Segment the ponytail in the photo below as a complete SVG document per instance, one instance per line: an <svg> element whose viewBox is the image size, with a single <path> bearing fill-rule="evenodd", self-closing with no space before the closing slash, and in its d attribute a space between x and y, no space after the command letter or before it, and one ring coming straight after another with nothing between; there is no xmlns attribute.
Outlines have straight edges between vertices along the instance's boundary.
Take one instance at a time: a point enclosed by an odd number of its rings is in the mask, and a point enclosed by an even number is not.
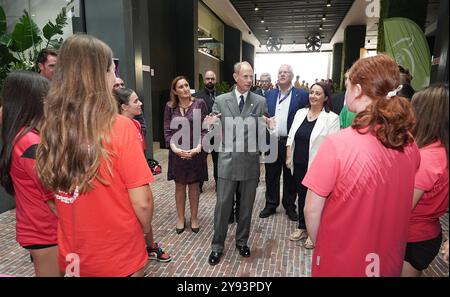
<svg viewBox="0 0 450 297"><path fill-rule="evenodd" d="M410 102L405 98L397 96L394 96L388 99L382 98L375 99L373 103L364 111L357 114L353 121L352 128L357 130L361 134L372 133L385 147L403 152L403 148L414 141L411 132L415 124L415 116Z"/></svg>

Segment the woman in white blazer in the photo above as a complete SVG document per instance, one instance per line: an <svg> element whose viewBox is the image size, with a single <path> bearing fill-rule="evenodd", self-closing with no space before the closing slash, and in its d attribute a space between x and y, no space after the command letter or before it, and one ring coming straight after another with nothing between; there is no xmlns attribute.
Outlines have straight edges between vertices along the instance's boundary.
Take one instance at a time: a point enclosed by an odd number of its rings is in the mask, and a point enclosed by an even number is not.
<svg viewBox="0 0 450 297"><path fill-rule="evenodd" d="M321 144L328 135L339 131L339 116L331 111L330 92L327 86L323 83L319 82L311 86L310 91L309 101L306 107L297 111L288 135L287 146L286 166L291 169L293 174L298 196L298 212L299 216L298 225L298 229L289 236L289 240L296 241L306 238L305 248L313 248L314 246L308 235L303 210L305 203L307 189L301 183Z"/></svg>

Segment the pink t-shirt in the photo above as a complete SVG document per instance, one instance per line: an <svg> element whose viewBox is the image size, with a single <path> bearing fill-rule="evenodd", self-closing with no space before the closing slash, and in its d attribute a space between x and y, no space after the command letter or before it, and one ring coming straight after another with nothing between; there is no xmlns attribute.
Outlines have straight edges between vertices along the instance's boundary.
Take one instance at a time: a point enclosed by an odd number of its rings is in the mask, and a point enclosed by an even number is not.
<svg viewBox="0 0 450 297"><path fill-rule="evenodd" d="M437 237L441 232L441 227L439 219L447 211L449 200L449 177L447 157L445 147L438 141L420 149L421 162L419 170L416 175L415 184L415 188L423 190L424 194L419 201L414 209L410 220L410 224L408 242L418 242L432 239Z"/></svg>
<svg viewBox="0 0 450 297"><path fill-rule="evenodd" d="M316 241L312 264L312 276L370 276L374 274L381 276L400 276L407 239L408 225L411 212L415 174L420 164L420 154L415 143L410 144L401 152L386 148L372 134L360 134L352 128L347 128L334 135L329 136L321 146L303 181L304 185L320 196L327 197L323 210Z"/></svg>

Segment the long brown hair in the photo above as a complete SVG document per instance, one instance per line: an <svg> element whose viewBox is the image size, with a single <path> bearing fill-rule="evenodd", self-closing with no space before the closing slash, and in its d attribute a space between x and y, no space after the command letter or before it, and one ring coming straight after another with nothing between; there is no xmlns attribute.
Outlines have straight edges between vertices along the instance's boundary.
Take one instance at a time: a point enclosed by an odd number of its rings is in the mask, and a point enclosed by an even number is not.
<svg viewBox="0 0 450 297"><path fill-rule="evenodd" d="M440 140L447 152L447 159L448 161L449 149L449 88L448 84L438 83L420 91L414 95L411 102L415 112L417 120L413 130L413 134L416 142L419 148L429 145L438 140Z"/></svg>
<svg viewBox="0 0 450 297"><path fill-rule="evenodd" d="M20 70L12 72L7 76L0 94L0 106L3 106L2 113L1 133L0 160L0 182L9 194L14 195L14 189L12 179L10 173L12 161L12 154L15 145L21 138L34 129L37 129L43 117L43 99L48 92L49 82L46 78L34 72Z"/></svg>
<svg viewBox="0 0 450 297"><path fill-rule="evenodd" d="M171 84L170 95L170 101L166 104L172 109L177 107L179 103L179 99L177 94L176 96L176 86L178 82L179 81L183 79L187 81L189 85L189 83L188 79L184 76L178 76L174 78ZM191 100L193 101L194 99L191 95Z"/></svg>
<svg viewBox="0 0 450 297"><path fill-rule="evenodd" d="M104 142L109 143L108 135L117 113L117 105L112 95L112 86L108 80L108 76L112 63L112 51L105 43L91 36L82 34L77 34L68 38L62 45L54 77L44 107L45 120L41 132L41 141L37 151L37 172L45 187L53 191L61 191L72 193L77 186L80 193L89 191L95 178L103 182L98 172L99 167L102 160L109 164L109 154L104 146Z"/></svg>
<svg viewBox="0 0 450 297"><path fill-rule="evenodd" d="M400 75L398 67L394 60L385 54L381 54L376 56L362 59L356 62L348 72L348 77L351 83L360 85L363 93L367 96L372 99L372 103L363 111L357 114L353 121L352 127L362 134L367 133L372 133L385 147L397 150L402 151L404 147L413 141L411 133L413 127L415 123L415 119L411 104L406 98L395 96L388 98L388 93L396 89L400 83Z"/></svg>

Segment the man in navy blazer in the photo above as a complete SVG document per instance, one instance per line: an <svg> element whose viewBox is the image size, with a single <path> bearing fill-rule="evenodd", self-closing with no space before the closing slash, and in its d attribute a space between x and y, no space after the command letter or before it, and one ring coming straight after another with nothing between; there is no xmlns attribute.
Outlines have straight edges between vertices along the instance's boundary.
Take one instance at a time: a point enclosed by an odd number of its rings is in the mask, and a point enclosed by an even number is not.
<svg viewBox="0 0 450 297"><path fill-rule="evenodd" d="M301 181L294 181L291 172L286 166L286 145L287 137L295 115L298 110L305 107L309 99L309 95L306 91L292 87L292 81L294 77L292 66L285 64L280 66L278 74L279 87L266 93L266 100L268 108L268 113L270 117L275 119L275 132L278 137L278 156L275 162L265 164L266 192L266 203L264 209L259 213L260 218L267 218L276 212L276 209L280 203L280 181L281 171L283 171L283 191L282 204L285 209L288 216L292 221L297 221L298 217L295 203L297 194L296 193L295 182Z"/></svg>

